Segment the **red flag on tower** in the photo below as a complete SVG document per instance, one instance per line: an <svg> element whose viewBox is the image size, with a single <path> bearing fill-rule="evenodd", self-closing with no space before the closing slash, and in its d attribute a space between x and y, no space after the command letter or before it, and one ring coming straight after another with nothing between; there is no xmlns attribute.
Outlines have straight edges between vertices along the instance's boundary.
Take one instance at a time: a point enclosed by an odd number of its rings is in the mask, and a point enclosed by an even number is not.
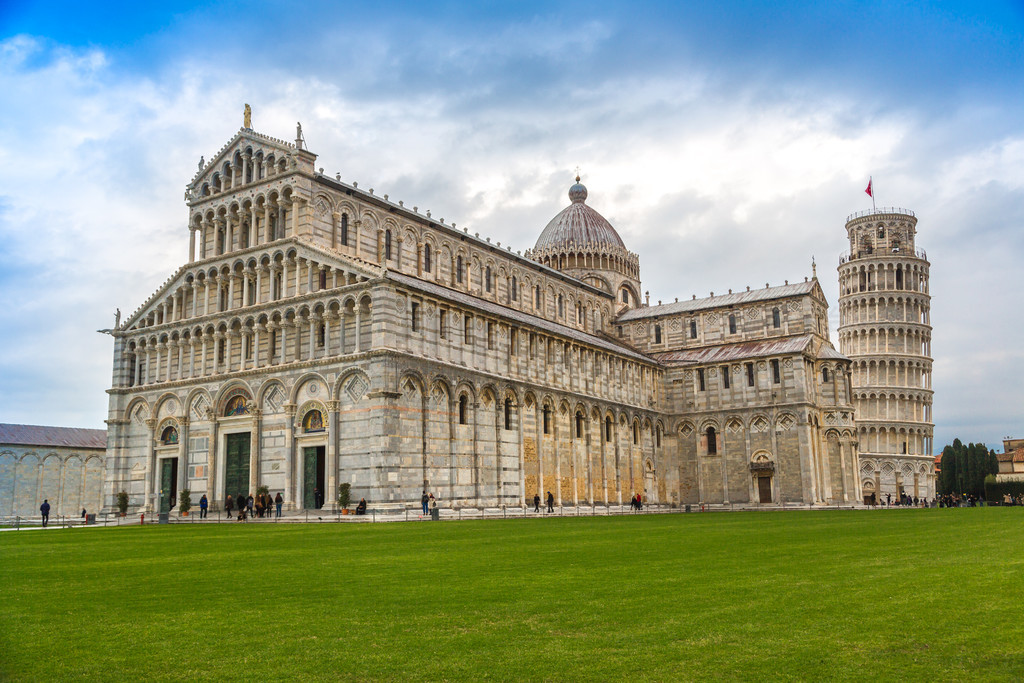
<svg viewBox="0 0 1024 683"><path fill-rule="evenodd" d="M873 179L869 178L869 182L865 191L867 195L868 195L874 199L873 195L872 186L872 180Z"/></svg>

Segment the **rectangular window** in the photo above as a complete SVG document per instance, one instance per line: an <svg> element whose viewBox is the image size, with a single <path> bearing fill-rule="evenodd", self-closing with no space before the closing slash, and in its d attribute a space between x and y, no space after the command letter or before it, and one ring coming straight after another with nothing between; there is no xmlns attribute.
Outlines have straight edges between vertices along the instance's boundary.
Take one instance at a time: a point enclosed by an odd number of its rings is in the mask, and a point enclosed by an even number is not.
<svg viewBox="0 0 1024 683"><path fill-rule="evenodd" d="M690 339L697 339L697 329L696 320L691 319L689 324L690 330Z"/></svg>
<svg viewBox="0 0 1024 683"><path fill-rule="evenodd" d="M510 356L517 357L518 337L518 331L515 327L510 330L510 343L509 348Z"/></svg>
<svg viewBox="0 0 1024 683"><path fill-rule="evenodd" d="M755 383L754 376L754 363L746 363L745 366L746 367L747 381L748 386L753 387Z"/></svg>
<svg viewBox="0 0 1024 683"><path fill-rule="evenodd" d="M655 325L654 329L655 343L660 345L662 342L662 329L660 325Z"/></svg>
<svg viewBox="0 0 1024 683"><path fill-rule="evenodd" d="M413 332L418 331L419 323L419 303L413 302L411 305L411 326Z"/></svg>
<svg viewBox="0 0 1024 683"><path fill-rule="evenodd" d="M342 214L341 219L341 246L349 246L348 235L348 214Z"/></svg>
<svg viewBox="0 0 1024 683"><path fill-rule="evenodd" d="M721 371L723 388L728 389L730 388L730 372L728 366L721 367Z"/></svg>
<svg viewBox="0 0 1024 683"><path fill-rule="evenodd" d="M623 328L620 324L618 327L617 325L617 333L619 337L623 337Z"/></svg>
<svg viewBox="0 0 1024 683"><path fill-rule="evenodd" d="M326 328L324 323L319 323L317 331L317 346L322 349L325 345L326 333Z"/></svg>
<svg viewBox="0 0 1024 683"><path fill-rule="evenodd" d="M447 315L448 311L445 309L441 309L439 315L439 339L447 339Z"/></svg>
<svg viewBox="0 0 1024 683"><path fill-rule="evenodd" d="M705 384L705 372L703 368L699 368L697 372L698 372L698 377L699 391L704 392L706 387Z"/></svg>
<svg viewBox="0 0 1024 683"><path fill-rule="evenodd" d="M493 322L488 321L486 325L487 345L487 349L494 349L494 337Z"/></svg>
<svg viewBox="0 0 1024 683"><path fill-rule="evenodd" d="M467 315L464 321L464 342L467 346L471 344L472 340L472 317Z"/></svg>
<svg viewBox="0 0 1024 683"><path fill-rule="evenodd" d="M319 290L327 289L327 273L326 269L321 269L319 272Z"/></svg>
<svg viewBox="0 0 1024 683"><path fill-rule="evenodd" d="M776 359L771 360L771 364L773 376L773 383L777 384L781 383L781 378L779 361Z"/></svg>

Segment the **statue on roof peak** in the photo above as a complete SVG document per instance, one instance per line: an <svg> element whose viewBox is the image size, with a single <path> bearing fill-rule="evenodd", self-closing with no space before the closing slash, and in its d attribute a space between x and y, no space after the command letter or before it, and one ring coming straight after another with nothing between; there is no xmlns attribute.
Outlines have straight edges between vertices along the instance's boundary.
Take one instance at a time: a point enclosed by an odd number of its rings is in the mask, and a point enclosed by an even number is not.
<svg viewBox="0 0 1024 683"><path fill-rule="evenodd" d="M243 128L248 129L252 129L251 116L251 107L247 102L244 106L243 124Z"/></svg>

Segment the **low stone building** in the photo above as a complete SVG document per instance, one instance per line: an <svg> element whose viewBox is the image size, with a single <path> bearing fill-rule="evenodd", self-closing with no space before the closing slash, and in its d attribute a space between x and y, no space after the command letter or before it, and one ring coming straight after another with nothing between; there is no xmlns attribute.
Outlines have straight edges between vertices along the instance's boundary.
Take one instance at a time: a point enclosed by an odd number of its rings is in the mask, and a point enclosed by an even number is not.
<svg viewBox="0 0 1024 683"><path fill-rule="evenodd" d="M640 493L648 502L674 504L850 504L860 499L848 361L829 342L826 301L817 280L661 306L641 302L640 263L608 221L586 203L588 191L576 178L566 207L544 227L533 249L523 254L383 195L323 174L300 135L293 144L257 133L246 125L201 169L187 186L189 260L116 329L109 423L106 505L123 489L148 509L169 507L178 489L188 486L194 501L205 492L214 507L264 486L283 495L290 510L332 504L343 481L378 507L417 506L425 489L448 505L521 505L550 493L560 505L619 504Z"/></svg>
<svg viewBox="0 0 1024 683"><path fill-rule="evenodd" d="M51 504L51 516L62 516L78 517L84 507L90 513L100 512L103 505L103 487L106 457L106 430L11 424L0 424L0 517L18 516L29 517L39 515L39 507L45 499Z"/></svg>
<svg viewBox="0 0 1024 683"><path fill-rule="evenodd" d="M1004 452L997 455L999 470L996 476L997 481L1024 481L1024 439L1016 439L1008 438L1003 440Z"/></svg>

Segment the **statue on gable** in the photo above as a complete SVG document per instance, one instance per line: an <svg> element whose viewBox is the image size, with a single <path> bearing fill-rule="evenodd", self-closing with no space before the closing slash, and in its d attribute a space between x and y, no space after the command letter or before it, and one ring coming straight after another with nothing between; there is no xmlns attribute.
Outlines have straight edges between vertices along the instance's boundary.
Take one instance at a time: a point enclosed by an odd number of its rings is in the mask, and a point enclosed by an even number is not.
<svg viewBox="0 0 1024 683"><path fill-rule="evenodd" d="M204 156L201 156L201 157L198 163L198 171L202 171L205 165L205 161Z"/></svg>
<svg viewBox="0 0 1024 683"><path fill-rule="evenodd" d="M117 329L120 327L120 323L121 313L119 308L117 308L115 314L115 324L114 328Z"/></svg>
<svg viewBox="0 0 1024 683"><path fill-rule="evenodd" d="M251 119L251 108L247 102L244 106L243 128L250 129L252 128Z"/></svg>

